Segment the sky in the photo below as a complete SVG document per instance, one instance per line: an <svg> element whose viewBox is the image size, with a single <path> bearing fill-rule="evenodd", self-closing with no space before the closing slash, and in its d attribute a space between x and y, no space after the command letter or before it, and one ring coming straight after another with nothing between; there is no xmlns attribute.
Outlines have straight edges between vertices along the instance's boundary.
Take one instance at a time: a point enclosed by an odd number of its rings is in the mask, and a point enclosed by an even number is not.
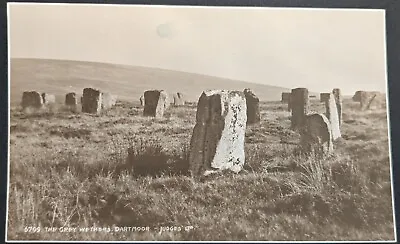
<svg viewBox="0 0 400 244"><path fill-rule="evenodd" d="M169 6L54 4L12 4L8 4L10 58L42 58L90 61L151 67L196 73L289 88L305 87L314 92L328 92L337 87L341 89L343 94L352 94L357 90L386 90L385 10L264 8L222 7L187 7Z"/></svg>

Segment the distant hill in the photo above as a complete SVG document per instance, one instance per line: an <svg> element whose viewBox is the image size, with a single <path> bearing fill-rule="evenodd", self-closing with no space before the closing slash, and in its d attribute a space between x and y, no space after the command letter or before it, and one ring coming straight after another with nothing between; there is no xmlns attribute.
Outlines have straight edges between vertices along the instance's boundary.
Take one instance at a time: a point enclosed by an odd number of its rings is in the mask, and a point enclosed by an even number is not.
<svg viewBox="0 0 400 244"><path fill-rule="evenodd" d="M34 59L11 59L11 79L10 83L11 91L11 103L15 104L20 102L23 91L32 90L36 90L40 92L47 92L55 94L58 101L62 102L66 93L71 92L82 94L83 88L88 87L97 88L117 95L119 99L128 101L137 102L143 91L151 89L163 89L171 94L178 91L183 93L189 101L197 101L203 90L212 89L218 89L241 90L248 88L252 89L259 98L263 101L281 100L281 92L291 91L287 88L265 85L209 76L198 74L144 67L101 63L60 60Z"/></svg>

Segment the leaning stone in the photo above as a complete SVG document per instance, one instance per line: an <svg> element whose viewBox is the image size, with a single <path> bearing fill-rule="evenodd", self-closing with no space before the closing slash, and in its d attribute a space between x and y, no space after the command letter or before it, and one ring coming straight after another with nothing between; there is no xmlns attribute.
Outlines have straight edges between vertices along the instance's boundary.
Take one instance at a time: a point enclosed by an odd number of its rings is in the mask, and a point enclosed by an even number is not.
<svg viewBox="0 0 400 244"><path fill-rule="evenodd" d="M247 116L246 100L243 92L236 91L216 90L212 90L203 92L198 101L196 117L196 124L193 130L190 146L189 165L189 169L192 175L196 176L210 172L228 169L234 172L240 172L245 162L244 144Z"/></svg>
<svg viewBox="0 0 400 244"><path fill-rule="evenodd" d="M339 118L339 127L342 123L342 97L341 90L338 88L334 88L332 92L333 93L336 104L338 116Z"/></svg>
<svg viewBox="0 0 400 244"><path fill-rule="evenodd" d="M327 155L333 152L333 139L331 126L330 122L327 117L323 114L311 114L306 116L305 120L305 124L304 128L301 133L301 139L300 141L302 149L306 152L314 152L320 155Z"/></svg>
<svg viewBox="0 0 400 244"><path fill-rule="evenodd" d="M183 94L179 92L178 92L174 94L173 97L173 102L174 106L181 106L185 105L185 102Z"/></svg>
<svg viewBox="0 0 400 244"><path fill-rule="evenodd" d="M144 97L145 103L143 114L145 116L149 116L157 118L159 118L163 117L165 109L168 107L166 106L167 100L167 94L165 91L161 90L149 90L144 93Z"/></svg>
<svg viewBox="0 0 400 244"><path fill-rule="evenodd" d="M336 106L336 102L333 94L333 92L325 102L326 111L326 115L329 120L331 125L332 133L333 140L337 140L336 139L341 137L340 126L338 112L338 110Z"/></svg>
<svg viewBox="0 0 400 244"><path fill-rule="evenodd" d="M252 124L260 122L259 100L259 98L249 89L244 89L244 94L246 99L247 113L247 124Z"/></svg>
<svg viewBox="0 0 400 244"><path fill-rule="evenodd" d="M101 112L102 104L102 95L101 91L96 89L90 88L84 88L83 92L82 103L82 112L87 113L98 114Z"/></svg>
<svg viewBox="0 0 400 244"><path fill-rule="evenodd" d="M308 89L306 88L294 88L296 89L292 89L291 98L291 102L290 100L292 112L291 123L291 128L295 130L300 129L304 126L305 118L308 113L309 107L309 102Z"/></svg>
<svg viewBox="0 0 400 244"><path fill-rule="evenodd" d="M21 105L23 109L30 107L35 108L42 108L44 103L43 104L43 99L40 93L36 91L27 91L23 93Z"/></svg>

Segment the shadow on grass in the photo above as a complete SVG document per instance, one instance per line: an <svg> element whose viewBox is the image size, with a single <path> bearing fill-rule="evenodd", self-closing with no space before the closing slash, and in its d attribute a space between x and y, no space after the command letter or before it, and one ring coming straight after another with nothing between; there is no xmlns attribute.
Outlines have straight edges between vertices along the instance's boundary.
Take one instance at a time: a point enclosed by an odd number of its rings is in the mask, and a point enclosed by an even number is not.
<svg viewBox="0 0 400 244"><path fill-rule="evenodd" d="M117 169L117 172L126 170L134 176L147 176L158 177L164 175L188 175L188 165L189 149L188 145L184 145L182 152L174 152L170 154L164 151L163 146L156 140L148 139L146 140L140 138L136 144L128 148L128 154L126 162Z"/></svg>

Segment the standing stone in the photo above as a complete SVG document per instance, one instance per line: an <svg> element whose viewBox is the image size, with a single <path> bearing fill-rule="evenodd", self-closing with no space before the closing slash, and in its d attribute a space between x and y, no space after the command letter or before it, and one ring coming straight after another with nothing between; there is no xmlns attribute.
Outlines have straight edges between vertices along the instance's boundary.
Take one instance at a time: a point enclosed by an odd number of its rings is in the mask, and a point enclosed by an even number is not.
<svg viewBox="0 0 400 244"><path fill-rule="evenodd" d="M361 92L363 91L356 91L352 98L352 100L356 102L360 102L361 100Z"/></svg>
<svg viewBox="0 0 400 244"><path fill-rule="evenodd" d="M23 93L21 105L23 109L30 107L34 108L38 108L36 109L43 107L43 99L40 93L36 91L27 91Z"/></svg>
<svg viewBox="0 0 400 244"><path fill-rule="evenodd" d="M325 103L329 98L330 97L330 93L320 93L320 102L323 103L321 102Z"/></svg>
<svg viewBox="0 0 400 244"><path fill-rule="evenodd" d="M74 111L76 111L78 102L76 97L76 93L72 93L74 92L66 94L65 101L65 105Z"/></svg>
<svg viewBox="0 0 400 244"><path fill-rule="evenodd" d="M386 101L386 97L385 94L379 92L371 91L361 91L359 92L360 100L360 104L361 110L374 109L380 108L384 108L384 105Z"/></svg>
<svg viewBox="0 0 400 244"><path fill-rule="evenodd" d="M288 103L290 98L290 94L292 93L289 92L282 92L281 97L281 102L286 103Z"/></svg>
<svg viewBox="0 0 400 244"><path fill-rule="evenodd" d="M306 115L308 114L309 106L309 102L308 89L306 88L294 88L296 89L292 89L291 98L291 107L292 111L291 124L291 128L295 130L300 129L304 126L305 120Z"/></svg>
<svg viewBox="0 0 400 244"><path fill-rule="evenodd" d="M77 104L77 102L76 93L73 92L71 93L66 94L65 101L65 105L70 106L76 106Z"/></svg>
<svg viewBox="0 0 400 244"><path fill-rule="evenodd" d="M246 100L243 92L236 91L216 90L212 90L203 92L198 101L196 117L196 124L193 130L190 146L189 167L191 174L195 176L212 172L215 170L221 170L228 169L234 172L239 172L243 167L245 160L244 144L247 116Z"/></svg>
<svg viewBox="0 0 400 244"><path fill-rule="evenodd" d="M291 93L288 98L288 103L287 101L288 107L287 108L288 112L291 112L292 108L291 103L292 105L292 102Z"/></svg>
<svg viewBox="0 0 400 244"><path fill-rule="evenodd" d="M144 96L143 94L141 97L140 95L140 102L141 106L143 106L144 108L145 104L144 102L145 102Z"/></svg>
<svg viewBox="0 0 400 244"><path fill-rule="evenodd" d="M113 95L109 93L102 93L102 104L101 108L104 109L111 109L116 103L116 96Z"/></svg>
<svg viewBox="0 0 400 244"><path fill-rule="evenodd" d="M51 104L55 103L55 95L47 93L43 93L41 94L43 101L43 103L47 105L47 104Z"/></svg>
<svg viewBox="0 0 400 244"><path fill-rule="evenodd" d="M338 110L336 106L336 102L333 93L331 93L327 101L325 101L326 113L326 115L330 122L331 126L333 140L337 140L336 139L341 137L340 127L339 122Z"/></svg>
<svg viewBox="0 0 400 244"><path fill-rule="evenodd" d="M165 96L164 109L165 110L166 110L170 107L172 102L174 102L171 100L173 100L169 94L165 91L163 91Z"/></svg>
<svg viewBox="0 0 400 244"><path fill-rule="evenodd" d="M341 90L338 88L334 88L332 92L333 93L336 104L338 116L339 118L339 127L342 123L342 99Z"/></svg>
<svg viewBox="0 0 400 244"><path fill-rule="evenodd" d="M66 96L65 94L65 104L66 106L75 107L78 105L78 100L76 98L76 93L74 92L70 92L69 94L68 92Z"/></svg>
<svg viewBox="0 0 400 244"><path fill-rule="evenodd" d="M167 101L167 94L165 91L161 90L149 90L144 93L144 97L145 103L143 115L145 116L149 116L158 118L162 118L164 114L164 112L167 107L166 105Z"/></svg>
<svg viewBox="0 0 400 244"><path fill-rule="evenodd" d="M174 94L173 97L173 102L174 106L181 106L185 105L185 103L184 98L182 93L178 92Z"/></svg>
<svg viewBox="0 0 400 244"><path fill-rule="evenodd" d="M82 103L82 112L87 113L98 114L101 112L102 102L102 94L99 90L91 88L84 88L83 92Z"/></svg>
<svg viewBox="0 0 400 244"><path fill-rule="evenodd" d="M246 99L247 113L247 124L252 124L260 122L259 100L259 98L249 89L244 89L244 94Z"/></svg>
<svg viewBox="0 0 400 244"><path fill-rule="evenodd" d="M328 119L325 115L321 114L311 114L306 116L304 129L302 130L301 137L300 141L302 149L308 152L314 151L316 153L320 155L325 155L330 154L333 150L333 139L331 125Z"/></svg>

